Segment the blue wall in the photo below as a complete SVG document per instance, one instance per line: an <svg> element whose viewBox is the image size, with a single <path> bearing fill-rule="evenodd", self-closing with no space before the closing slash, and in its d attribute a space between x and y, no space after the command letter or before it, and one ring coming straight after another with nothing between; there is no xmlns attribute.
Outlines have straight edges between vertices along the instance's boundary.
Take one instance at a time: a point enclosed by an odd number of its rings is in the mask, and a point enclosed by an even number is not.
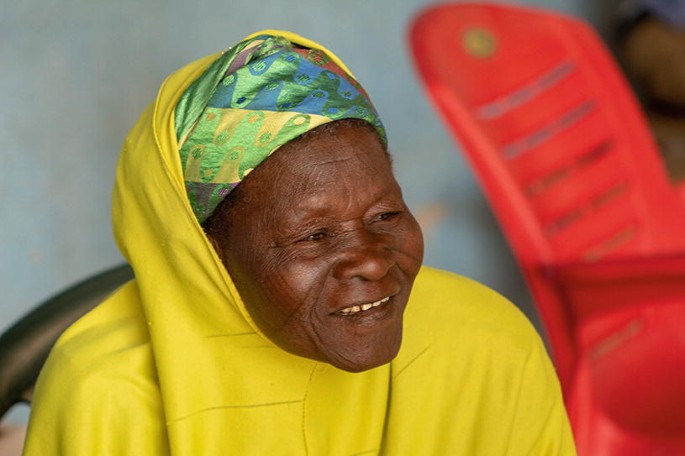
<svg viewBox="0 0 685 456"><path fill-rule="evenodd" d="M529 300L514 263L485 202L460 154L426 101L409 60L406 43L407 23L419 8L433 2L422 0L302 0L291 2L271 0L193 1L28 0L3 3L0 13L0 150L2 161L0 185L0 331L40 301L77 280L122 261L112 239L110 225L110 196L115 164L121 141L147 103L153 100L158 86L166 75L187 62L230 45L253 31L265 28L286 28L321 42L339 54L369 91L387 126L398 175L408 201L423 226L427 242L426 263L461 273L485 282L528 310ZM525 2L581 15L582 2L569 0Z"/></svg>

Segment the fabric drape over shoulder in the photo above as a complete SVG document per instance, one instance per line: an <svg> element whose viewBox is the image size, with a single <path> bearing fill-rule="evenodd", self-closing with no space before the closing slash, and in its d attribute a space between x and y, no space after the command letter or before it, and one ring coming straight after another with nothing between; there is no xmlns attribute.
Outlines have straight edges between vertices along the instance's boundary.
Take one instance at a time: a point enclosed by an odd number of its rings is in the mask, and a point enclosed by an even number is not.
<svg viewBox="0 0 685 456"><path fill-rule="evenodd" d="M574 455L573 444L555 373L538 335L517 309L494 292L467 279L425 267L417 277L405 315L404 338L398 357L389 364L356 374L284 352L267 339L253 323L228 274L204 234L188 198L177 139L175 112L183 93L221 54L198 60L177 71L164 82L154 103L146 110L125 141L117 171L113 210L115 236L122 252L133 267L137 277L62 334L38 381L25 452L27 456L157 455L372 455ZM287 32L276 32L305 47L319 46Z"/></svg>

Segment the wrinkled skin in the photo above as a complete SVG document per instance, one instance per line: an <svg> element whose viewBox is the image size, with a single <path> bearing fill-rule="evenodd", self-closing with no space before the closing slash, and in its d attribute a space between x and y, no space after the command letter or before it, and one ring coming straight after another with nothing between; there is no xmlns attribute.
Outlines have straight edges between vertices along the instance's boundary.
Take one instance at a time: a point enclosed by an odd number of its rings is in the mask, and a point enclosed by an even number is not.
<svg viewBox="0 0 685 456"><path fill-rule="evenodd" d="M374 130L365 126L342 124L330 132L312 134L286 144L252 172L234 191L241 193L212 223L220 228L208 231L208 235L233 280L250 314L263 333L282 349L294 354L329 363L343 370L358 372L385 364L395 357L401 345L403 315L413 282L422 262L423 242L420 228L404 203L400 188L393 175L390 160ZM388 297L387 301L370 309L353 313L355 306L378 302Z"/></svg>

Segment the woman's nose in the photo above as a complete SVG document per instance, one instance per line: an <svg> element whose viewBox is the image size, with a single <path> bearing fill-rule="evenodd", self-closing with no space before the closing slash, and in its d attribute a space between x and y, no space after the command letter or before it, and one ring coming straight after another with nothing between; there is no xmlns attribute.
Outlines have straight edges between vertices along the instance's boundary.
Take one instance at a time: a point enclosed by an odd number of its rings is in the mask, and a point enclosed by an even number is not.
<svg viewBox="0 0 685 456"><path fill-rule="evenodd" d="M370 281L379 280L386 275L394 263L394 257L387 236L368 233L356 233L348 237L338 246L339 254L332 274L338 279L344 279L359 278Z"/></svg>

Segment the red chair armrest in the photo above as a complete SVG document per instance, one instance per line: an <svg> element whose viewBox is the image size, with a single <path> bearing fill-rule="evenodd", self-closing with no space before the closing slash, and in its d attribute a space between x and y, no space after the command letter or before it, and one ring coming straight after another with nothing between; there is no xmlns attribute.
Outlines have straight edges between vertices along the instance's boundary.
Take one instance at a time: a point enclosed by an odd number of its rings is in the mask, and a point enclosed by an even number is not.
<svg viewBox="0 0 685 456"><path fill-rule="evenodd" d="M570 263L555 265L548 268L550 274L558 280L567 283L614 283L628 281L651 281L669 280L673 278L685 278L685 252L680 254L642 257L633 257L605 260L593 263Z"/></svg>
<svg viewBox="0 0 685 456"><path fill-rule="evenodd" d="M637 306L642 307L647 305L680 302L685 303L685 251L681 254L643 257L612 259L594 263L572 263L548 266L547 271L550 277L557 285L571 314L576 322L589 316Z"/></svg>

